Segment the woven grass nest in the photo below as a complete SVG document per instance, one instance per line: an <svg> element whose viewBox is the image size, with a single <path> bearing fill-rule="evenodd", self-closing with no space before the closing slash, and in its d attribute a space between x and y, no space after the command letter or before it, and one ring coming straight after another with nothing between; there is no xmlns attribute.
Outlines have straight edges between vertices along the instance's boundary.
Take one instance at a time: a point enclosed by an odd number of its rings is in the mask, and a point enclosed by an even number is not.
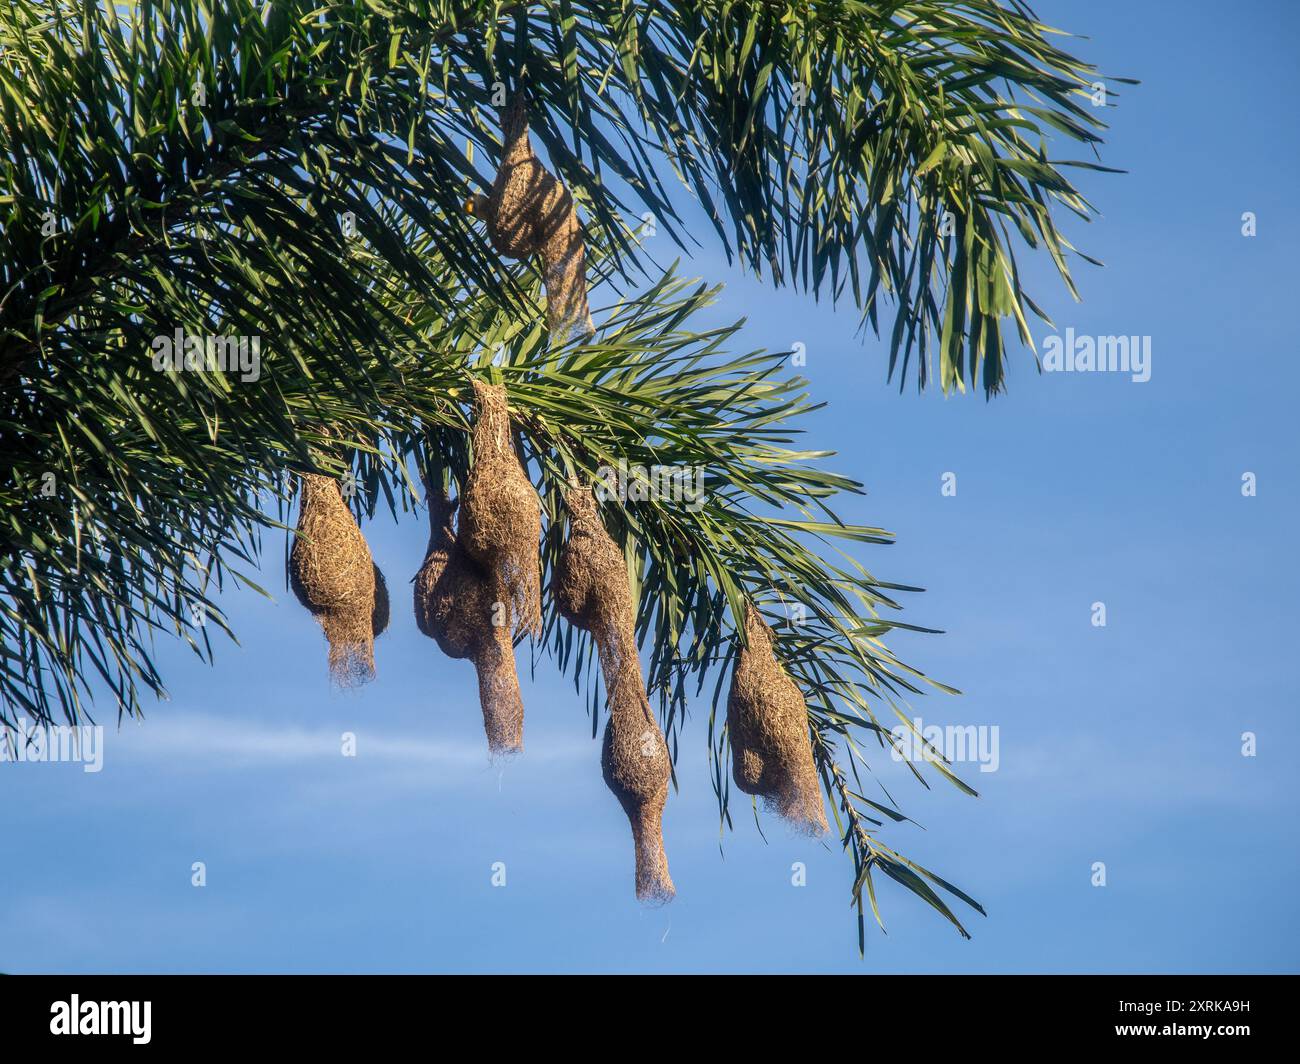
<svg viewBox="0 0 1300 1064"><path fill-rule="evenodd" d="M548 327L554 339L595 331L589 311L585 270L585 238L570 192L536 157L529 135L526 95L519 89L502 115L503 156L489 196L475 195L466 202L466 211L484 220L494 249L503 256L521 260L540 254L544 263Z"/></svg>
<svg viewBox="0 0 1300 1064"><path fill-rule="evenodd" d="M460 502L458 538L467 554L498 581L507 606L510 626L514 631L536 635L541 631L541 582L539 552L541 532L541 510L539 498L522 465L515 448L504 388L475 379L473 383L477 413L472 433L473 461Z"/></svg>
<svg viewBox="0 0 1300 1064"><path fill-rule="evenodd" d="M291 586L297 598L311 612L322 627L329 646L328 660L331 677L341 687L354 687L375 677L374 640L388 626L390 611L386 582L373 560L364 537L334 478L305 472L299 476L300 510L288 566Z"/></svg>
<svg viewBox="0 0 1300 1064"><path fill-rule="evenodd" d="M473 461L460 496L453 503L440 480L424 479L431 531L425 560L414 581L414 610L418 628L452 658L472 660L477 673L481 707L489 749L494 756L522 752L524 712L513 649L515 633L541 633L540 549L541 505L517 453L504 388L473 380L475 413L472 435Z"/></svg>
<svg viewBox="0 0 1300 1064"><path fill-rule="evenodd" d="M420 631L434 640L448 657L472 660L477 672L482 713L490 752L494 755L518 753L523 747L523 709L509 624L501 623L511 600L498 575L475 560L457 537L452 518L459 503L453 503L441 485L425 480L431 533L425 560L414 581L414 613Z"/></svg>
<svg viewBox="0 0 1300 1064"><path fill-rule="evenodd" d="M727 716L734 782L743 793L762 797L768 807L799 829L818 836L828 830L809 736L805 701L798 687L775 656L773 634L752 604L746 604L744 627L747 644L740 649L729 694Z"/></svg>
<svg viewBox="0 0 1300 1064"><path fill-rule="evenodd" d="M634 841L636 895L645 902L665 902L675 895L663 843L662 818L672 772L665 739L647 699L637 651L629 581L624 556L603 525L590 488L571 482L565 497L571 531L555 570L553 592L557 609L570 623L589 633L596 644L608 698L610 714L602 745L602 775L629 818Z"/></svg>

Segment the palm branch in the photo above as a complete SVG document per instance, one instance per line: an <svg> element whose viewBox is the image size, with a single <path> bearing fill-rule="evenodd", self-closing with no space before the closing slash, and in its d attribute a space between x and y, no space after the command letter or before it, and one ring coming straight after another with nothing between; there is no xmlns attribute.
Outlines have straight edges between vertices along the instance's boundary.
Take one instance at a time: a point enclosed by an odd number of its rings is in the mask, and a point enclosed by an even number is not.
<svg viewBox="0 0 1300 1064"><path fill-rule="evenodd" d="M126 4L6 0L0 13L0 435L5 566L0 571L0 719L80 720L97 685L128 715L165 686L151 654L154 633L174 633L210 659L209 622L229 632L217 595L229 581L257 588L263 532L284 526L290 469L358 473L368 516L382 499L395 515L417 504L415 467L435 456L462 477L469 374L504 380L538 490L549 501L565 475L613 464L704 467L707 490L698 511L645 502L612 511L638 587L638 633L674 748L688 700L714 682L709 734L722 816L729 800L716 705L746 598L777 622L792 602L807 612L804 626L778 625L780 655L804 689L817 762L854 862L860 936L864 889L874 908L873 869L899 881L958 923L932 887L971 900L879 842L877 828L903 814L860 793L869 738L884 750L896 701L930 682L884 648L903 587L879 581L840 544L888 542L887 532L844 525L831 502L858 484L823 467L824 453L794 446L795 421L813 406L802 381L785 377L782 352L726 353L736 328L692 330L692 318L717 292L656 267L624 218L648 213L687 252L683 202L699 202L727 253L753 272L858 306L865 326L889 335L889 373L927 385L937 353L941 388L1004 387L1007 319L1031 346L1030 318L1046 316L1021 285L1016 251L1044 247L1072 292L1062 211L1087 220L1092 209L1066 175L1096 162L1050 159L1047 135L1095 148L1103 125L1088 96L1098 72L1050 42L1051 32L1020 2L636 4L606 0L515 3L347 0L332 3L172 0ZM495 96L527 86L533 134L585 212L593 261L615 302L591 344L548 348L534 269L500 264L461 207L466 191L486 188L499 148ZM155 370L150 342L175 331L259 337L264 357L259 380ZM550 616L544 640L562 668L587 669L591 648ZM333 424L350 446L342 459L324 458L316 425Z"/></svg>

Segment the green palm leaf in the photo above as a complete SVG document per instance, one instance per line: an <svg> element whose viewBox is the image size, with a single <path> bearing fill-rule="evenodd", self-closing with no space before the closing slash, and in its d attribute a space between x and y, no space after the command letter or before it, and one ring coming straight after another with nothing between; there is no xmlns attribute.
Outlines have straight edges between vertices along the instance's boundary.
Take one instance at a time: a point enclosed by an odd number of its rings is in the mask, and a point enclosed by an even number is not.
<svg viewBox="0 0 1300 1064"><path fill-rule="evenodd" d="M902 698L936 685L884 647L906 587L876 579L851 553L890 534L840 522L834 496L861 489L797 439L799 418L816 406L778 352L729 353L737 329L693 326L718 291L654 267L628 219L648 212L682 250L695 244L681 220L687 197L701 205L728 256L769 280L855 303L866 326L888 336L891 375L993 394L1005 385L1007 318L1024 344L1040 308L1023 288L1016 252L1043 246L1073 293L1061 214L1092 215L1067 175L1095 163L1051 159L1048 136L1095 147L1103 124L1089 97L1098 72L1065 52L1019 0L707 4L574 0L522 3L380 0L84 3L10 0L0 4L0 523L0 721L82 719L97 686L127 715L165 687L150 653L156 632L178 635L206 660L212 626L229 632L218 598L228 583L259 589L264 532L285 527L290 469L357 473L367 517L382 503L396 517L418 505L416 466L433 460L463 479L470 374L491 373L506 384L532 474L556 527L543 544L543 563L554 565L560 532L556 493L567 475L614 465L702 469L704 491L698 508L653 499L605 507L639 591L637 630L674 751L688 702L712 690L708 731L721 816L729 821L724 729L716 715L745 598L756 601L776 627L780 654L808 697L810 736L854 873L859 926L877 868L956 921L935 890L972 900L882 844L876 812L896 824L897 803L864 798L858 774L870 745L884 752ZM493 94L527 84L534 136L585 212L595 291L612 301L591 344L548 349L536 272L500 263L460 204L489 181L499 147ZM154 343L176 333L257 338L257 376L159 368ZM548 614L544 645L577 678L591 660L587 641ZM322 458L318 425L333 424L349 444L342 458Z"/></svg>

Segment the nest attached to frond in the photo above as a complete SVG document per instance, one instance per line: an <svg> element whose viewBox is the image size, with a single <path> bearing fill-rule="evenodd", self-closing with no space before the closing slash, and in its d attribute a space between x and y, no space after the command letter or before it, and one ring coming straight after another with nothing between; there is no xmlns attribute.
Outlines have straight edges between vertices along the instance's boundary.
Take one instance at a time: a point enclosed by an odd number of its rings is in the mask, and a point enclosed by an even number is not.
<svg viewBox="0 0 1300 1064"><path fill-rule="evenodd" d="M502 115L503 157L489 195L473 197L468 204L471 213L484 218L492 245L501 256L523 259L536 255L543 256L548 325L553 337L564 338L575 332L594 332L589 310L585 269L585 238L571 195L559 179L547 171L534 152L528 132L526 95L519 89Z"/></svg>
<svg viewBox="0 0 1300 1064"><path fill-rule="evenodd" d="M540 558L541 511L539 498L516 452L504 388L474 379L477 413L472 435L473 460L460 501L458 539L470 556L497 579L504 590L508 625L515 631L538 635L541 630Z"/></svg>
<svg viewBox="0 0 1300 1064"><path fill-rule="evenodd" d="M451 519L456 506L440 486L426 483L431 536L425 558L414 582L414 613L420 631L436 641L443 652L454 659L471 659L476 669L484 725L491 754L507 754L522 751L524 715L508 618L509 598L495 573L482 567L459 542Z"/></svg>
<svg viewBox="0 0 1300 1064"><path fill-rule="evenodd" d="M330 675L341 687L353 687L374 678L375 670L373 649L375 637L387 626L389 610L386 585L353 514L343 499L337 479L305 472L299 476L300 512L289 562L290 584L297 598L318 620L328 641Z"/></svg>
<svg viewBox="0 0 1300 1064"><path fill-rule="evenodd" d="M555 568L553 594L558 611L572 624L590 634L597 647L611 713L602 745L602 772L605 782L618 799L630 822L635 845L637 897L644 901L665 902L675 895L663 843L662 818L671 777L669 752L661 730L646 696L635 639L632 599L624 554L603 526L591 489L571 482L565 500L569 515L569 536Z"/></svg>
<svg viewBox="0 0 1300 1064"><path fill-rule="evenodd" d="M733 779L742 792L763 798L767 807L801 830L818 836L828 830L808 729L807 708L802 694L774 653L774 635L752 604L746 603L744 625L746 644L739 649L728 701L727 722L732 755Z"/></svg>

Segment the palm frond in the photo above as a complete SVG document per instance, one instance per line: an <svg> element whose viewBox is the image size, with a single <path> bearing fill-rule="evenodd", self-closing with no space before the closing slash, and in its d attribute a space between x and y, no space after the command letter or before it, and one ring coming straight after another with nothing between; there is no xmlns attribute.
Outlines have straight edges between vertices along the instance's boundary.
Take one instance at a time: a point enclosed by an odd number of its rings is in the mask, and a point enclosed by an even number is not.
<svg viewBox="0 0 1300 1064"><path fill-rule="evenodd" d="M737 329L693 327L716 291L658 270L627 217L649 212L673 242L689 251L685 198L700 204L728 255L773 281L856 303L866 325L890 336L890 372L924 386L937 370L942 388L1004 387L1007 319L1026 344L1038 306L1021 285L1016 249L1044 248L1073 292L1061 213L1087 219L1093 210L1066 175L1097 164L1050 158L1048 136L1095 148L1103 126L1089 94L1098 72L1066 52L1020 0L835 3L635 4L622 0L374 0L105 3L5 0L0 5L0 576L0 722L83 718L92 690L106 690L121 715L140 712L142 694L165 692L152 652L156 634L176 635L209 659L213 627L230 633L218 595L231 582L258 588L264 532L284 527L290 470L355 471L365 516L419 505L413 463L435 459L463 476L469 375L486 372L506 382L533 475L555 524L543 557L552 566L562 525L554 494L565 476L612 467L701 470L699 506L647 497L612 502L605 516L625 547L640 606L637 627L674 751L688 707L711 686L709 730L721 816L728 819L724 732L716 712L744 601L754 600L777 627L780 654L808 696L810 736L854 867L859 924L878 869L934 905L942 892L971 900L880 843L876 829L901 816L892 800L867 799L857 775L871 743L885 750L898 700L934 684L884 647L906 587L876 579L854 556L855 545L890 541L888 532L841 523L833 501L859 485L825 467L826 453L799 445L797 422L814 404L777 352L728 353ZM501 264L461 208L466 191L488 183L499 151L499 93L528 91L534 136L586 212L591 265L618 299L589 345L549 349L534 270ZM170 337L255 340L257 366L170 365L156 356ZM590 648L549 617L545 645L562 666L581 673ZM346 454L319 449L322 423L343 434Z"/></svg>

